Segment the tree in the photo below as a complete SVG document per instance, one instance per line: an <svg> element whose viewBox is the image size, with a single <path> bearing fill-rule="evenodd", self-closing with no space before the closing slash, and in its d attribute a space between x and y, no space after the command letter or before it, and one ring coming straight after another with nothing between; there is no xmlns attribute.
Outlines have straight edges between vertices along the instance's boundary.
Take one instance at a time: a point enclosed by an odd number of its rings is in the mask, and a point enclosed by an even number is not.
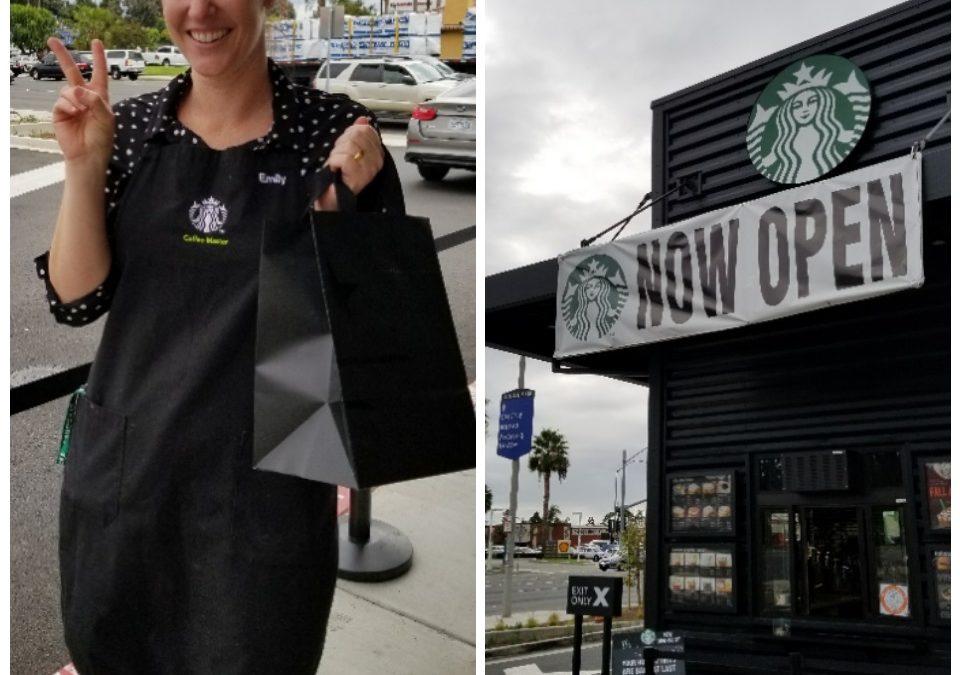
<svg viewBox="0 0 960 675"><path fill-rule="evenodd" d="M148 29L138 23L124 20L118 21L111 25L108 31L103 37L105 46L116 48L138 47L147 44L148 40Z"/></svg>
<svg viewBox="0 0 960 675"><path fill-rule="evenodd" d="M23 51L35 53L45 48L47 38L55 33L57 25L56 18L49 10L25 5L15 4L10 6L10 26L11 44L19 48Z"/></svg>
<svg viewBox="0 0 960 675"><path fill-rule="evenodd" d="M538 511L535 511L530 518L529 523L532 524L541 524L543 521Z"/></svg>
<svg viewBox="0 0 960 675"><path fill-rule="evenodd" d="M570 464L568 453L568 445L566 439L556 430L547 428L542 430L533 440L532 449L528 462L528 469L538 473L538 479L542 479L544 486L543 513L549 515L550 483L551 474L556 474L561 483L565 478ZM550 532L544 534L541 524L541 540L546 542Z"/></svg>
<svg viewBox="0 0 960 675"><path fill-rule="evenodd" d="M631 604L632 588L636 586L638 595L638 605L642 604L640 601L642 597L641 585L645 562L645 529L642 518L628 520L626 529L621 538L621 554L625 572L625 583L628 589L627 607Z"/></svg>
<svg viewBox="0 0 960 675"><path fill-rule="evenodd" d="M374 11L366 6L359 0L336 0L328 3L323 0L318 0L317 5L312 15L314 19L320 17L320 10L327 6L339 5L343 7L345 15L362 16L373 15Z"/></svg>
<svg viewBox="0 0 960 675"><path fill-rule="evenodd" d="M69 14L70 8L68 4L63 0L12 0L11 6L15 4L33 6L36 8L46 9L59 18L63 17ZM11 14L11 19L13 18ZM11 25L12 28L12 20Z"/></svg>
<svg viewBox="0 0 960 675"><path fill-rule="evenodd" d="M547 522L551 524L557 524L561 522L560 517L561 513L561 509L555 505L551 505L548 513Z"/></svg>
<svg viewBox="0 0 960 675"><path fill-rule="evenodd" d="M122 18L125 14L122 0L101 0L99 7L109 11L119 18Z"/></svg>
<svg viewBox="0 0 960 675"><path fill-rule="evenodd" d="M84 6L75 9L72 27L76 32L76 36L74 40L74 47L83 50L89 49L90 42L94 37L103 40L106 47L114 46L108 41L108 34L113 26L121 19L108 9Z"/></svg>
<svg viewBox="0 0 960 675"><path fill-rule="evenodd" d="M290 0L275 0L268 11L267 19L271 21L280 20L296 19L296 11Z"/></svg>
<svg viewBox="0 0 960 675"><path fill-rule="evenodd" d="M164 28L164 23L162 9L161 0L126 0L126 17L128 20L138 24L145 28Z"/></svg>
<svg viewBox="0 0 960 675"><path fill-rule="evenodd" d="M489 512L492 506L493 499L493 495L491 490L489 486L485 485L485 512Z"/></svg>

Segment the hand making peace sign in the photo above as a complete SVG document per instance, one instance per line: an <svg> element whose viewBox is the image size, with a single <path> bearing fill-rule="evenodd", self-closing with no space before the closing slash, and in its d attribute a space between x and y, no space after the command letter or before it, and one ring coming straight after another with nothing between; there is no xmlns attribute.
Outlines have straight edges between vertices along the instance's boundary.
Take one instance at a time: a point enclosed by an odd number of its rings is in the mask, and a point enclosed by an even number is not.
<svg viewBox="0 0 960 675"><path fill-rule="evenodd" d="M110 158L114 132L114 116L109 104L107 68L104 48L101 40L93 40L91 45L94 62L93 74L89 83L84 80L71 54L58 38L49 38L47 44L56 55L61 68L69 84L63 87L53 109L53 118L55 133L66 163L81 162L106 168Z"/></svg>

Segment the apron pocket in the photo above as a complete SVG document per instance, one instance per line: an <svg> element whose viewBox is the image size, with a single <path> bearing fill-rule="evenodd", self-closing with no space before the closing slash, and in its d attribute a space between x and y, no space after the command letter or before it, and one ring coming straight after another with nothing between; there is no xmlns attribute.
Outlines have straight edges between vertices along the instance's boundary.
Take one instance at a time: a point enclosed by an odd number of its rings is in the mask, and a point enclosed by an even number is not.
<svg viewBox="0 0 960 675"><path fill-rule="evenodd" d="M64 471L63 486L63 496L79 508L101 517L105 526L113 521L119 513L121 481L125 440L126 418L121 414L93 403L88 396L81 396L77 405L77 414Z"/></svg>

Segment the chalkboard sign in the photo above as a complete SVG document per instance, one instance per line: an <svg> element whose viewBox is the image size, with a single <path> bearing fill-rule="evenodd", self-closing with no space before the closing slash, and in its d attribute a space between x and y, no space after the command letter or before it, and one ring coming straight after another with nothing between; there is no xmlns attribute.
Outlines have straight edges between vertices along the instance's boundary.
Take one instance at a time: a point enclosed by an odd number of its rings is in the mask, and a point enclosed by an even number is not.
<svg viewBox="0 0 960 675"><path fill-rule="evenodd" d="M653 647L658 655L654 663L654 673L666 675L686 675L685 663L682 657L684 653L684 641L682 636L670 631L657 632L648 631L619 634L614 638L613 651L613 675L645 675L645 667L643 651L644 647Z"/></svg>

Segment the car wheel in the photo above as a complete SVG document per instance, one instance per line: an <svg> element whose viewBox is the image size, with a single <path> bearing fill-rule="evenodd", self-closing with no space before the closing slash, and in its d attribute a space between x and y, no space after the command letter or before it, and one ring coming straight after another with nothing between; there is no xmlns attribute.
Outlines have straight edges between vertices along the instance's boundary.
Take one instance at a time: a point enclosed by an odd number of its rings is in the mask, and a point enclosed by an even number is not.
<svg viewBox="0 0 960 675"><path fill-rule="evenodd" d="M111 72L111 75L114 80L120 80L122 76L122 74L118 68L114 68Z"/></svg>
<svg viewBox="0 0 960 675"><path fill-rule="evenodd" d="M35 68L31 72L31 76L34 80L38 80L38 82L40 78L39 73Z"/></svg>
<svg viewBox="0 0 960 675"><path fill-rule="evenodd" d="M170 66L170 61L169 59L165 59L162 61L162 65L165 66Z"/></svg>
<svg viewBox="0 0 960 675"><path fill-rule="evenodd" d="M417 167L420 174L425 180L435 182L442 181L449 171L449 167L444 167L429 165L422 165L422 164Z"/></svg>
<svg viewBox="0 0 960 675"><path fill-rule="evenodd" d="M136 81L138 78L138 74L136 73L129 73L128 76L131 81Z"/></svg>

